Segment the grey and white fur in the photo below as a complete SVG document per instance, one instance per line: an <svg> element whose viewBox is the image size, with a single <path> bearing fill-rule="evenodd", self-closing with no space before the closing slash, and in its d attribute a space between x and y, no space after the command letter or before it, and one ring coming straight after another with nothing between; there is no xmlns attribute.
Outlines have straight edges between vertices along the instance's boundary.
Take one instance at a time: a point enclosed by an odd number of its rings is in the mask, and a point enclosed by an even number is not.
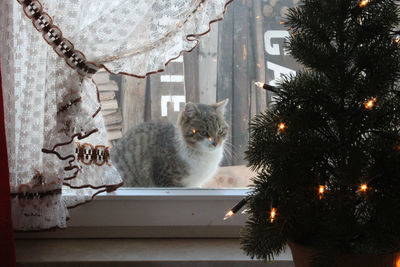
<svg viewBox="0 0 400 267"><path fill-rule="evenodd" d="M180 113L177 123L173 124L154 122L143 123L129 130L117 143L111 150L111 158L124 180L124 186L129 187L199 187L214 176L223 157L224 145L228 131L228 126L224 118L224 111L229 99L211 105L187 103L184 110Z"/></svg>

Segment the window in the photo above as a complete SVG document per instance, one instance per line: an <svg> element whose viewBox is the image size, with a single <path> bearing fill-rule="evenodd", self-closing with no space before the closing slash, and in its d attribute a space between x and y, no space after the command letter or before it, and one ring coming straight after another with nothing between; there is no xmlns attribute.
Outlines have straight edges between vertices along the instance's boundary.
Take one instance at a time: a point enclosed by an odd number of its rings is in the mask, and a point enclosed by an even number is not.
<svg viewBox="0 0 400 267"><path fill-rule="evenodd" d="M202 189L150 188L123 188L109 194L104 193L97 196L95 201L70 210L69 228L61 232L23 234L22 237L196 237L237 237L241 226L245 220L245 216L234 216L228 221L223 221L224 213L246 195L251 179L255 174L246 167L244 156L249 136L248 126L251 118L269 107L273 98L272 94L255 86L256 81L267 82L273 86L283 74L294 73L299 67L284 49L283 43L288 34L281 23L283 15L287 9L295 4L296 0L253 0L248 2L236 1L229 5L223 21L211 25L212 31L201 38L200 45L190 53L186 53L169 63L165 71L148 76L144 79L127 76L110 75L107 71L99 71L94 78L98 86L104 118L111 147L131 128L144 122L158 120L166 122L175 123L186 102L212 104L225 99L229 99L225 114L225 119L229 126L227 153L223 159L218 173Z"/></svg>
<svg viewBox="0 0 400 267"><path fill-rule="evenodd" d="M289 34L282 24L282 17L290 7L298 1L286 0L279 1L275 0L265 1L254 0L246 4L235 2L228 6L228 11L225 15L225 19L217 24L212 24L212 31L201 38L200 45L190 53L186 53L169 63L164 72L153 74L144 79L127 76L113 76L104 71L97 73L95 79L99 87L103 113L111 148L130 128L149 121L161 121L175 124L180 113L185 107L185 102L212 104L229 98L225 113L225 119L229 127L227 138L225 144L225 153L220 168L214 178L204 184L202 188L244 188L251 184L250 178L256 174L247 168L244 156L249 137L249 123L252 117L270 106L274 96L268 92L255 86L256 81L266 82L274 86L282 74L294 74L299 65L288 55L283 46L284 40Z"/></svg>

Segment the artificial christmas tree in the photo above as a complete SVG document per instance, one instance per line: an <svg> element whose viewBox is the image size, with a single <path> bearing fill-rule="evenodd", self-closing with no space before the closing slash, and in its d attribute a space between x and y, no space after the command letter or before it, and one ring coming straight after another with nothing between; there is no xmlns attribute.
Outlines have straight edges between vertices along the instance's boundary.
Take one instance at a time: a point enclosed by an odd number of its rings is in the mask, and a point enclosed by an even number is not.
<svg viewBox="0 0 400 267"><path fill-rule="evenodd" d="M242 248L252 257L270 259L284 249L289 241L315 250L310 266L341 266L340 255L365 254L371 255L392 253L400 250L400 92L397 83L400 77L399 37L396 31L400 21L398 1L388 0L303 0L299 6L289 10L286 23L291 33L288 43L288 48L294 58L306 67L295 76L286 77L275 90L278 97L271 109L255 117L250 126L250 141L246 156L250 166L259 172L248 200L250 216L242 232Z"/></svg>

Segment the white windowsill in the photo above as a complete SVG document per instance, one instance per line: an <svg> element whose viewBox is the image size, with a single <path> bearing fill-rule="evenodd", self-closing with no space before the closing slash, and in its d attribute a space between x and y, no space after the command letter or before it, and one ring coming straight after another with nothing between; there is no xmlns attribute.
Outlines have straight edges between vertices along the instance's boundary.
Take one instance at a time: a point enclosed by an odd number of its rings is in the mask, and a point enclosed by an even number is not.
<svg viewBox="0 0 400 267"><path fill-rule="evenodd" d="M249 189L240 188L236 189L228 188L209 189L209 188L204 189L190 188L125 188L121 188L111 193L102 193L97 196L96 199L120 200L121 199L145 199L151 198L155 199L160 198L166 198L170 199L175 198L200 199L208 198L221 199L221 198L230 199L230 198L235 199L244 197L249 191Z"/></svg>
<svg viewBox="0 0 400 267"><path fill-rule="evenodd" d="M80 239L58 240L53 239L51 240L17 240L16 244L17 260L19 266L31 267L32 266L70 266L89 267L94 266L98 267L109 266L156 266L181 267L185 266L208 267L240 267L259 267L263 266L280 267L294 267L289 249L275 258L275 261L267 263L263 261L256 260L252 260L240 249L240 245L238 239Z"/></svg>
<svg viewBox="0 0 400 267"><path fill-rule="evenodd" d="M67 229L32 233L16 233L16 238L20 239L33 238L167 238L238 238L240 229L245 223L247 216L240 213L225 221L223 219L225 213L244 197L247 195L248 189L164 189L120 189L113 193L98 195L93 201L70 210L70 218Z"/></svg>
<svg viewBox="0 0 400 267"><path fill-rule="evenodd" d="M249 259L240 248L238 236L241 228L244 224L247 216L240 213L225 221L223 219L225 212L244 197L247 193L247 189L120 189L113 193L100 195L92 202L70 210L71 218L68 229L31 233L16 233L16 241L17 261L19 266L28 267L38 266L91 267L119 266L202 267L257 267L266 266L266 262ZM267 263L272 267L294 267L289 248L284 253L275 258L275 262Z"/></svg>

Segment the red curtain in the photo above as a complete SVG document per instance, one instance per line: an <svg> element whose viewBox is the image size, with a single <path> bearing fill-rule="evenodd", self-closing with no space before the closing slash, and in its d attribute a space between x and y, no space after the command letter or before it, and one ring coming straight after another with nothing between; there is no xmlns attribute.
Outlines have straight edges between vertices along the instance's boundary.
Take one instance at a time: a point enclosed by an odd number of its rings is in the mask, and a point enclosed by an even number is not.
<svg viewBox="0 0 400 267"><path fill-rule="evenodd" d="M11 218L11 206L10 191L9 176L8 161L6 144L5 127L4 116L3 93L1 78L1 67L0 70L0 266L4 266L11 267L16 266L16 262L14 241L14 237Z"/></svg>

